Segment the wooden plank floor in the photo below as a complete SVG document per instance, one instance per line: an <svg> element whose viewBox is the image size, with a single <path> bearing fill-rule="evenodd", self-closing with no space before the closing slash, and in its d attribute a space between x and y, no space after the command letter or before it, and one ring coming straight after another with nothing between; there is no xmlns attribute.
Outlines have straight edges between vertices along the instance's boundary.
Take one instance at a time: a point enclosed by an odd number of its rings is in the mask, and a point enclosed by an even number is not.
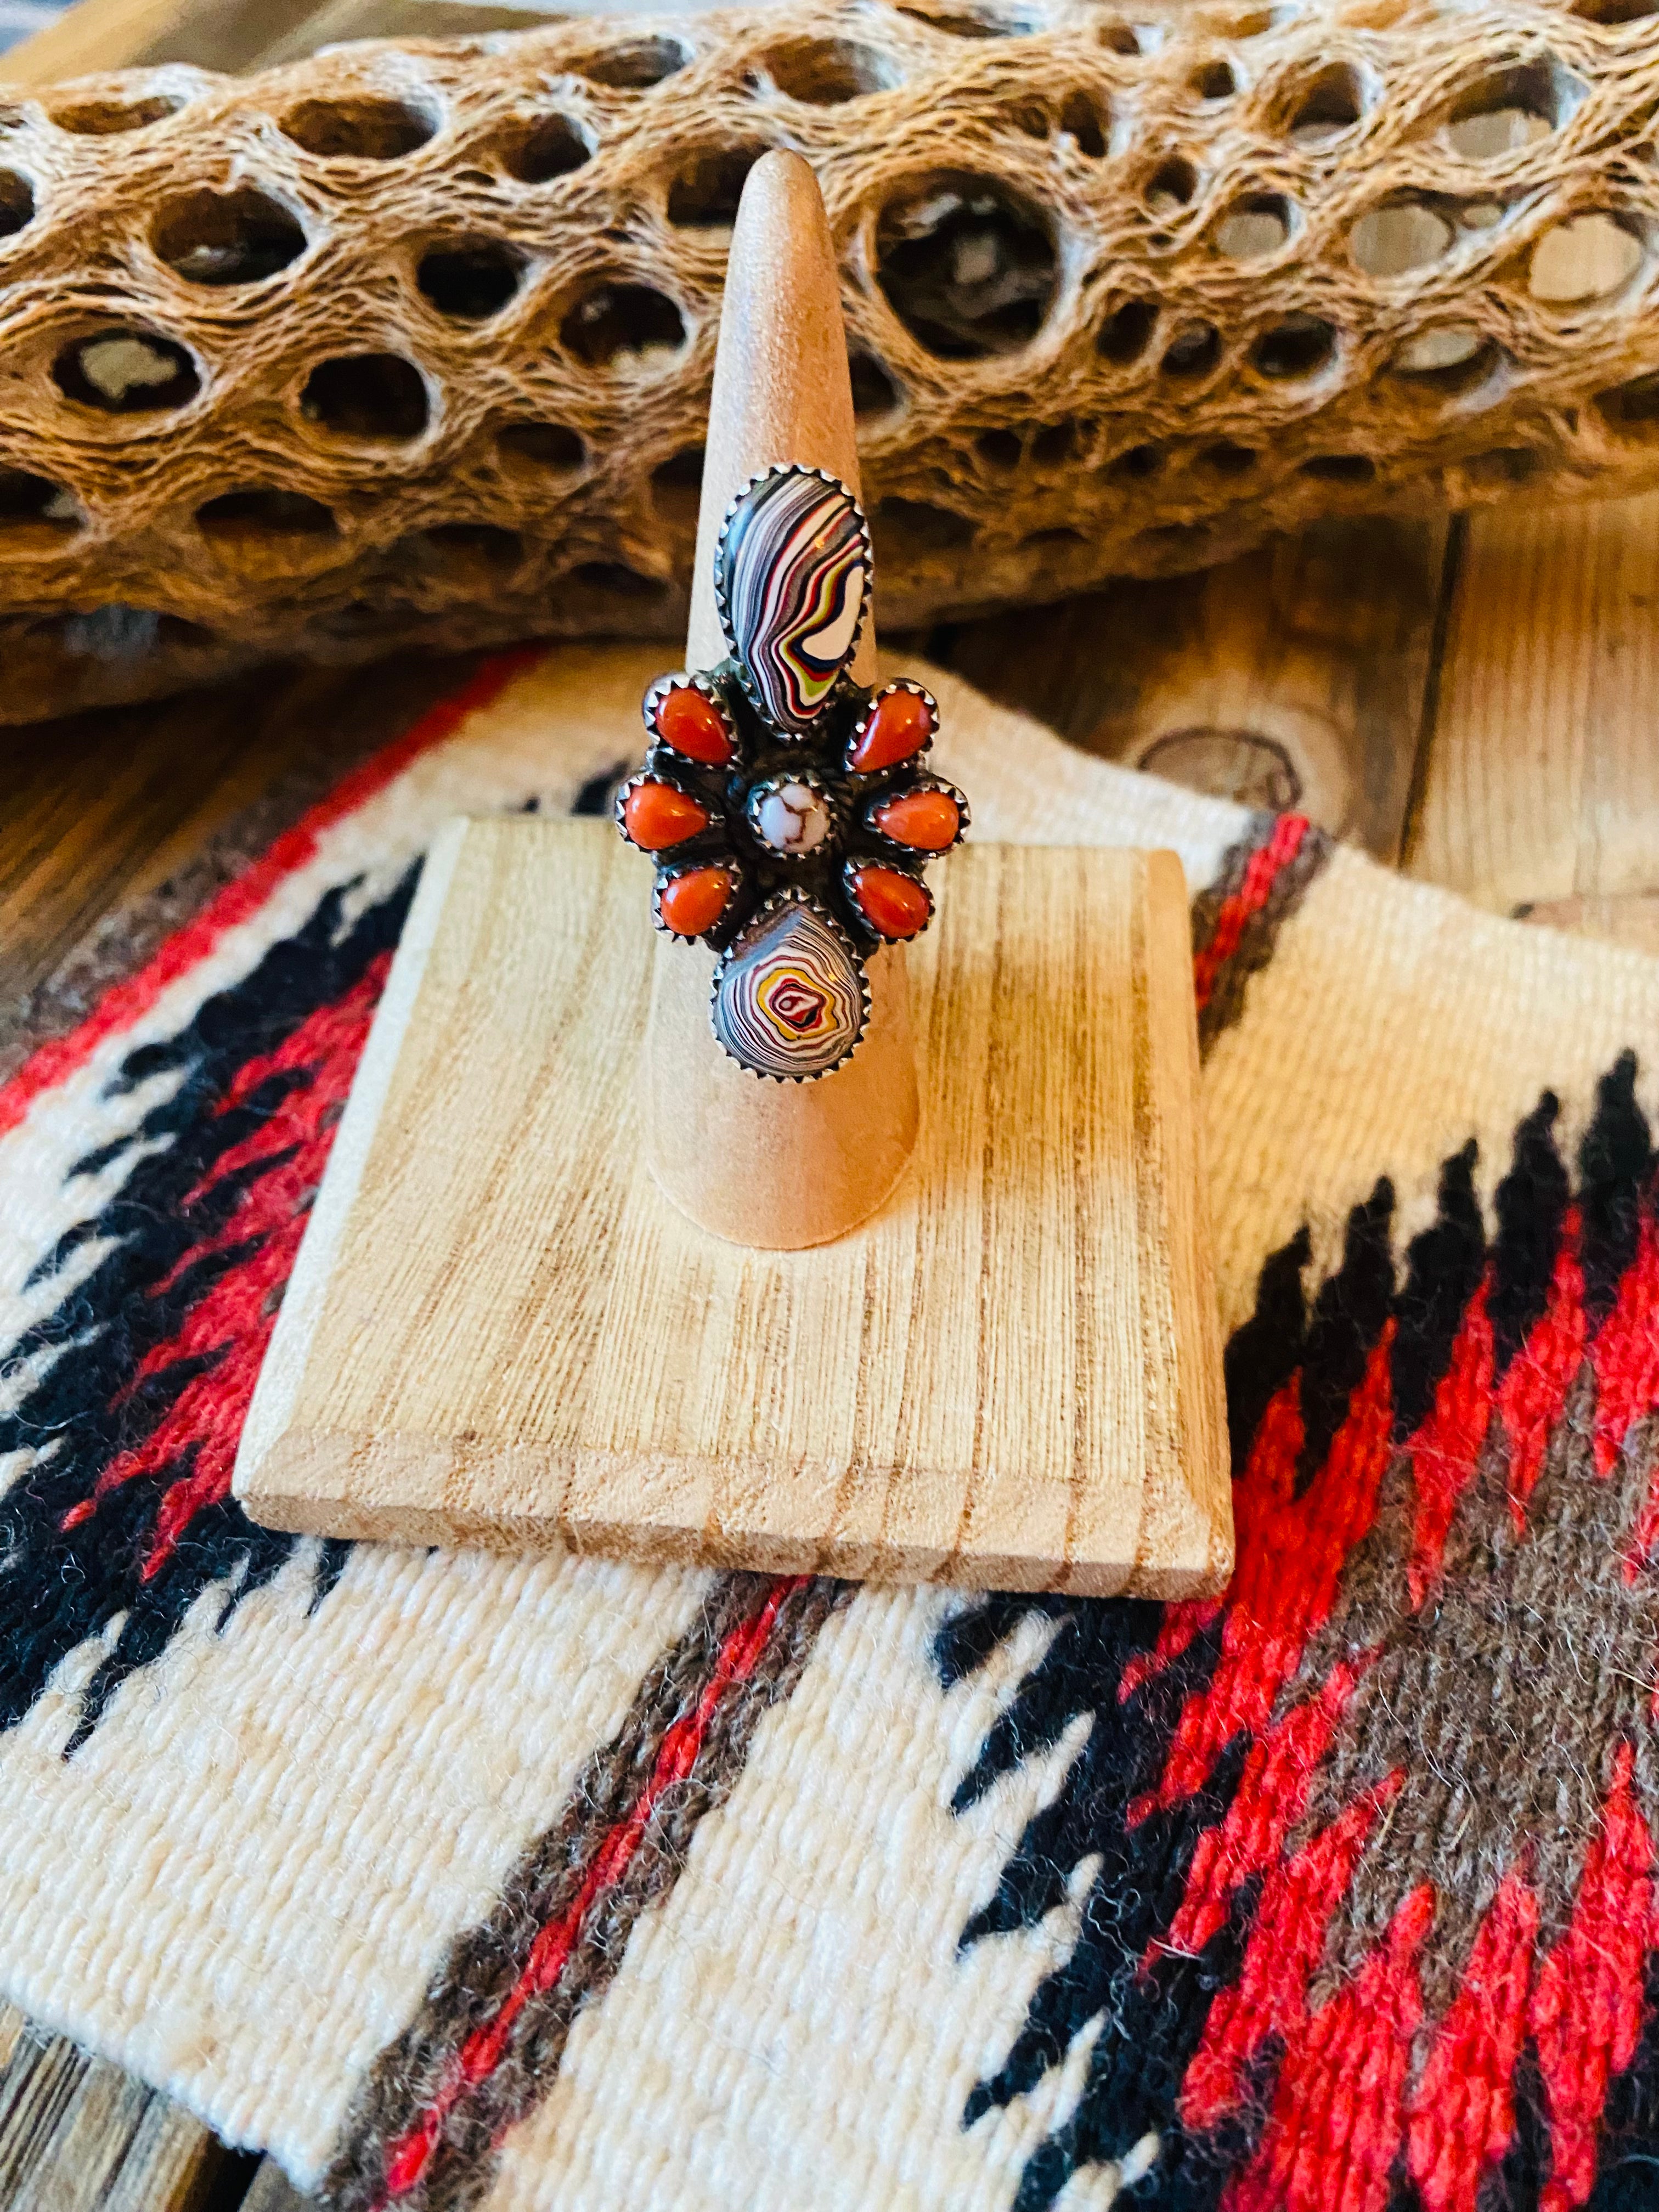
<svg viewBox="0 0 1659 2212"><path fill-rule="evenodd" d="M1382 520L1334 523L1196 579L1117 586L1073 601L910 641L1091 750L1258 805L1298 808L1390 863L1497 909L1659 949L1659 497L1575 508L1479 513L1448 526ZM317 771L318 730L372 720L392 731L455 678L453 666L409 661L391 673L291 672L189 699L4 733L0 799L0 1000L15 1009L40 993L91 994L99 921L118 902L189 877L210 839L289 777ZM229 2151L177 2107L0 2003L0 2212L300 2212L301 2203L273 2164ZM532 0L88 0L0 58L0 80L25 86L129 63L177 60L243 71L347 37L453 34L530 23L568 9Z"/></svg>

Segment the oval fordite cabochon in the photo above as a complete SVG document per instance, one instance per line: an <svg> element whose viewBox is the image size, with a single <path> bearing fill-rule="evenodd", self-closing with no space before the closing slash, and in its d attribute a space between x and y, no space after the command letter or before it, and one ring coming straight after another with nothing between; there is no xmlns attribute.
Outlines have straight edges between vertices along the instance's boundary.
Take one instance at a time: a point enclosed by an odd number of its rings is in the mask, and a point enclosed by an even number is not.
<svg viewBox="0 0 1659 2212"><path fill-rule="evenodd" d="M721 620L755 702L766 719L784 732L802 733L810 726L853 656L862 628L871 568L869 537L861 508L844 484L819 472L789 465L759 477L734 501L723 526L717 556L716 592Z"/></svg>
<svg viewBox="0 0 1659 2212"><path fill-rule="evenodd" d="M732 942L716 969L712 1012L714 1033L728 1053L750 1072L780 1080L803 1079L823 1074L848 1057L862 1034L867 1012L867 987L861 965L841 929L810 900L787 892L768 904Z"/></svg>

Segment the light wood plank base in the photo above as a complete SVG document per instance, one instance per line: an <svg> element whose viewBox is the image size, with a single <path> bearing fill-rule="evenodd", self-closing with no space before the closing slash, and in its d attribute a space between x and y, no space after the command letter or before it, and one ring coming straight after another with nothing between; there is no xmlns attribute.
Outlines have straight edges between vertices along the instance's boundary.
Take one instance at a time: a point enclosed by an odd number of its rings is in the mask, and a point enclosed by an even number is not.
<svg viewBox="0 0 1659 2212"><path fill-rule="evenodd" d="M953 860L938 921L912 951L927 1128L888 1204L852 1235L811 1251L757 1252L710 1238L665 1202L641 1163L635 1087L653 945L639 865L606 825L508 819L453 825L432 851L263 1372L238 1459L235 1492L256 1519L315 1534L522 1547L556 1541L650 1559L981 1586L1186 1595L1219 1589L1233 1558L1219 1350L1195 1122L1196 1052L1184 883L1173 855L971 845Z"/></svg>

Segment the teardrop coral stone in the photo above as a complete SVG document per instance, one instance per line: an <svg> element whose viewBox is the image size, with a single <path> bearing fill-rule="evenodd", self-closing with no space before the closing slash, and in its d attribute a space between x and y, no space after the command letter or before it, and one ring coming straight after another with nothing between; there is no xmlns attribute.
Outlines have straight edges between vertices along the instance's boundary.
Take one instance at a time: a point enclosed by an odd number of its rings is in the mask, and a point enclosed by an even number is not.
<svg viewBox="0 0 1659 2212"><path fill-rule="evenodd" d="M896 690L878 699L848 754L848 765L857 773L873 774L913 757L933 733L934 717L926 700L915 692Z"/></svg>
<svg viewBox="0 0 1659 2212"><path fill-rule="evenodd" d="M658 909L665 926L675 933L685 937L698 937L719 921L730 899L733 879L730 870L712 866L688 870L663 885L658 895Z"/></svg>
<svg viewBox="0 0 1659 2212"><path fill-rule="evenodd" d="M660 738L682 756L708 766L724 767L733 758L734 748L726 725L717 707L693 685L687 684L673 688L662 696L654 709L654 726Z"/></svg>
<svg viewBox="0 0 1659 2212"><path fill-rule="evenodd" d="M648 851L660 850L684 842L707 827L710 818L708 811L696 799L665 783L647 780L635 785L624 799L623 818L625 833L633 843Z"/></svg>
<svg viewBox="0 0 1659 2212"><path fill-rule="evenodd" d="M908 939L926 927L931 914L931 902L927 890L914 878L896 870L867 865L857 870L849 884L856 903L870 925L887 939Z"/></svg>
<svg viewBox="0 0 1659 2212"><path fill-rule="evenodd" d="M959 808L949 793L940 790L926 790L896 796L878 807L873 817L877 827L895 842L914 849L929 852L942 852L956 842L960 824Z"/></svg>

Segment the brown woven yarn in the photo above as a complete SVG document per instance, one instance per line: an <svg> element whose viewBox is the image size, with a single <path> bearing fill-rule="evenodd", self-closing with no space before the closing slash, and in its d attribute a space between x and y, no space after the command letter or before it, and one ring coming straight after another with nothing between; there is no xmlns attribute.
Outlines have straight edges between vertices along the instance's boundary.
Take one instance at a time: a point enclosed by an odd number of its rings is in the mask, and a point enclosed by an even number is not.
<svg viewBox="0 0 1659 2212"><path fill-rule="evenodd" d="M359 658L408 638L449 647L531 634L673 634L684 627L702 433L730 218L747 163L770 144L797 147L815 163L838 240L886 628L948 610L1054 597L1109 575L1195 567L1321 512L1625 487L1659 477L1658 17L1633 1L1206 7L1148 24L1093 0L1002 0L997 6L847 4L598 21L446 45L356 46L241 81L173 66L87 81L0 106L0 716L161 690L274 653Z"/></svg>

